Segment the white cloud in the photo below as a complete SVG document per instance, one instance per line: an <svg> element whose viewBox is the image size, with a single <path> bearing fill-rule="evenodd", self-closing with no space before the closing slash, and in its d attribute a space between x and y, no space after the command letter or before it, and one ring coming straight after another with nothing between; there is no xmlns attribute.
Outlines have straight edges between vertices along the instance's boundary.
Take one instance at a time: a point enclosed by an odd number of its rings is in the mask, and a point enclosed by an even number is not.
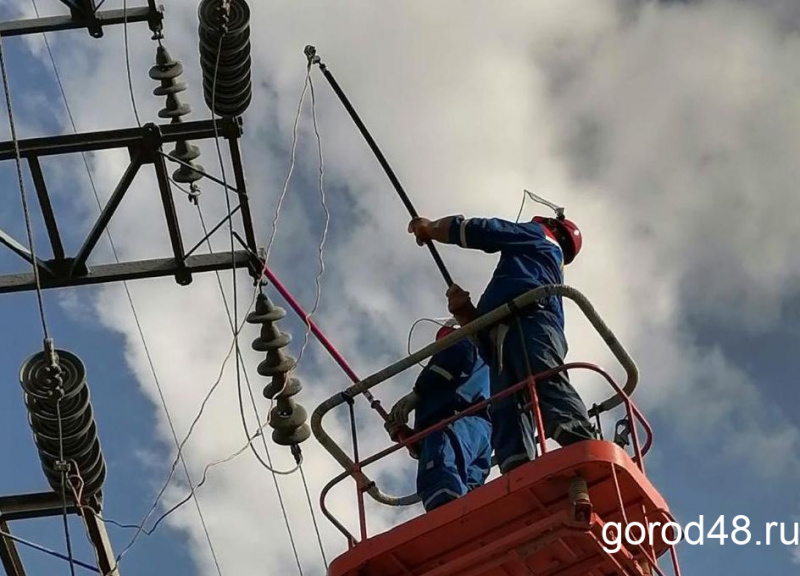
<svg viewBox="0 0 800 576"><path fill-rule="evenodd" d="M799 140L796 66L800 44L777 31L774 21L745 3L708 2L698 6L665 7L646 2L633 19L612 1L517 2L502 12L476 2L375 4L355 1L336 4L250 3L253 10L255 98L246 116L246 162L260 240L264 241L288 160L291 127L304 71L303 46L313 42L355 104L422 213L515 216L523 186L558 200L582 225L587 241L585 253L569 272L568 282L582 290L637 358L643 373L639 401L673 419L691 445L718 446L721 428L729 439L719 456L744 460L755 470L779 450L787 472L798 470L798 431L757 394L755 384L718 350L698 350L685 323L696 316L718 323L721 330L767 330L780 320L781 303L794 292L800 269L791 251L800 230L792 221ZM443 315L443 284L429 258L404 232L407 214L320 74L315 76L329 191L335 209L320 322L362 376L403 355L406 328L419 315ZM168 280L131 285L179 436L187 430L230 342L213 275L180 289ZM224 569L247 575L293 568L270 477L246 456L214 472L200 495ZM84 62L62 69L81 130L131 124L119 30L109 30L101 44L75 33L58 40L60 62ZM310 304L320 219L316 201L313 142L307 122L303 128L299 174L307 183L291 190L273 252L275 271ZM193 472L242 445L231 367L186 451ZM125 257L148 257L165 251L158 199L145 179L112 223L117 242ZM172 2L167 11L166 44L186 66L196 118L204 117L196 57L195 2ZM126 355L145 392L157 406L157 395L121 290L108 287L96 305L104 325L126 335ZM307 386L300 399L308 408L348 382L314 343L301 374ZM146 74L155 50L142 26L130 26L135 91L142 116L150 121L159 107ZM307 570L320 567L303 494L296 477L280 478ZM477 295L485 283L494 259L445 247L441 251L459 282ZM568 326L573 359L611 360L572 306ZM194 512L188 505L170 523L187 531L201 574L214 574ZM303 447L314 494L339 470L325 453L310 441ZM97 163L97 177L107 190L124 166L122 154ZM332 507L355 528L352 486L345 485ZM202 198L207 214L220 215L224 202L209 183ZM88 74L104 85L103 99L79 99ZM201 235L191 206L179 203L186 235ZM330 557L344 542L321 519ZM576 378L589 401L606 395L587 379ZM371 530L387 526L398 519L387 513L371 515ZM387 403L410 383L407 379L379 394ZM206 145L201 163L217 174L214 152ZM379 434L362 438L366 451L384 444ZM344 444L344 420L329 423ZM284 450L274 449L280 467L291 464ZM251 375L259 358L246 351ZM170 438L163 418L156 433ZM249 296L242 276L240 302Z"/></svg>

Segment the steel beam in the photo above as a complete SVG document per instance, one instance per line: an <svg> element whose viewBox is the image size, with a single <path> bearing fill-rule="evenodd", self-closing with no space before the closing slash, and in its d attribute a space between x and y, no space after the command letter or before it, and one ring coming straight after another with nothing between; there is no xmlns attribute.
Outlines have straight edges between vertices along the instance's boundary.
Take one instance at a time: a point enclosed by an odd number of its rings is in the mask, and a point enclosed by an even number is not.
<svg viewBox="0 0 800 576"><path fill-rule="evenodd" d="M98 568L103 576L119 576L116 559L104 522L88 507L83 507L83 519L91 542L95 550L98 564Z"/></svg>
<svg viewBox="0 0 800 576"><path fill-rule="evenodd" d="M242 221L246 240L249 249L255 253L258 249L253 224L242 160L237 138L229 138L229 142L230 154L234 172L237 191L242 214Z"/></svg>
<svg viewBox="0 0 800 576"><path fill-rule="evenodd" d="M49 196L41 167L37 157L32 156L28 158L29 167L47 231L53 253L54 259L61 260L65 259L65 254L52 205Z"/></svg>
<svg viewBox="0 0 800 576"><path fill-rule="evenodd" d="M125 11L121 9L116 9L89 13L87 16L76 12L71 15L55 16L0 22L0 36L6 37L84 28L89 29L91 34L96 37L102 36L102 26L123 24L126 20ZM148 22L151 29L160 25L163 18L163 11L157 9L153 6L131 8L127 9L127 23Z"/></svg>
<svg viewBox="0 0 800 576"><path fill-rule="evenodd" d="M52 271L50 269L42 260L37 257L34 257L28 249L2 230L0 230L0 243L19 256L31 264L35 264L43 273L52 275Z"/></svg>
<svg viewBox="0 0 800 576"><path fill-rule="evenodd" d="M140 151L135 154L93 227L72 263L71 270L71 275L86 273L86 263L90 255L120 204L142 165L142 155Z"/></svg>
<svg viewBox="0 0 800 576"><path fill-rule="evenodd" d="M157 179L169 235L174 257L177 264L176 276L176 281L181 285L188 285L192 282L191 274L186 268L184 262L185 258L183 245L178 218L170 185L169 176L163 156L159 154L155 154L153 158Z"/></svg>
<svg viewBox="0 0 800 576"><path fill-rule="evenodd" d="M99 284L122 281L171 276L178 274L182 268L173 258L169 258L92 266L85 276L71 276L67 274L59 274L52 276L41 276L42 288L46 289ZM236 251L232 260L230 252L195 255L185 259L185 271L190 274L231 269L234 264L238 268L246 268L259 265L248 251ZM35 289L33 273L0 276L0 294L27 291Z"/></svg>
<svg viewBox="0 0 800 576"><path fill-rule="evenodd" d="M0 497L0 517L7 521L55 516L63 515L62 495L54 492L45 492L43 493L32 493ZM73 513L77 511L71 496L67 494L67 513Z"/></svg>
<svg viewBox="0 0 800 576"><path fill-rule="evenodd" d="M16 544L11 540L0 534L0 560L7 576L25 576L26 573L23 566L16 547ZM0 516L0 531L10 534L10 529L5 519Z"/></svg>
<svg viewBox="0 0 800 576"><path fill-rule="evenodd" d="M201 121L185 122L160 125L148 124L140 128L132 128L71 134L19 140L19 149L22 157L59 155L100 150L140 147L155 128L159 131L162 143L174 143L180 140L203 140L215 138L214 124L210 119ZM237 138L241 136L241 126L239 120L232 118L222 118L217 120L218 129L221 136L228 138ZM14 160L16 155L13 141L0 142L0 160Z"/></svg>

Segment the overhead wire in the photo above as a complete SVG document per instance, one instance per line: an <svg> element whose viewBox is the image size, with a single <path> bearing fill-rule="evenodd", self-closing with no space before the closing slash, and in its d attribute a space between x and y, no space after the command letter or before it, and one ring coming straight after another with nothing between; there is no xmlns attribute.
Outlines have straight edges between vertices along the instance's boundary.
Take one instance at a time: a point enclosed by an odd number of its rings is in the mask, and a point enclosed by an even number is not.
<svg viewBox="0 0 800 576"><path fill-rule="evenodd" d="M4 537L17 543L65 561L70 561L70 557L66 555L25 539L19 537L5 531L0 530L0 536ZM96 567L90 564L73 558L71 561L77 566L96 573L101 574L100 570Z"/></svg>
<svg viewBox="0 0 800 576"><path fill-rule="evenodd" d="M324 160L322 150L322 141L317 122L315 93L312 79L309 75L308 80L310 89L313 127L316 138L319 164L318 173L318 183L321 205L325 215L325 219L318 251L319 268L315 280L315 300L312 308L306 316L305 321L306 326L303 343L297 359L298 365L308 344L311 330L309 321L320 305L322 288L321 281L325 271L324 258L324 248L330 224L330 212L327 205L324 187Z"/></svg>
<svg viewBox="0 0 800 576"><path fill-rule="evenodd" d="M67 473L66 469L61 468L62 514L68 555L70 559L70 571L72 576L75 576L75 567L72 549L67 511L66 495ZM64 445L63 430L60 405L62 398L58 398L55 404L56 408L57 430L58 436L59 464L64 464Z"/></svg>
<svg viewBox="0 0 800 576"><path fill-rule="evenodd" d="M15 125L11 95L11 90L6 67L4 47L0 36L0 66L11 135L14 146L15 158L15 164L20 192L26 231L32 264L36 291L37 305L43 333L45 350L52 343L45 313L38 259L36 255L35 243L22 170L21 153ZM66 544L71 576L75 575L75 563L73 557L66 500L66 470L61 470L62 488L62 513ZM58 423L59 463L63 465L63 434L60 407L61 397L56 400L56 408Z"/></svg>
<svg viewBox="0 0 800 576"><path fill-rule="evenodd" d="M266 462L261 457L250 442L248 445L261 465L270 471L280 475L291 475L299 469L299 464L288 470L278 470L274 468ZM215 271L217 282L232 332L236 332L235 324L232 317L219 272ZM211 243L200 203L198 201L197 205L198 215L206 240L207 245L210 253L214 253L213 247ZM239 386L239 409L246 437L249 437L249 432L244 414L243 399L241 392L241 386ZM251 399L254 401L252 390L247 369L241 356L241 349L236 351L240 356L242 371L245 381L251 393Z"/></svg>
<svg viewBox="0 0 800 576"><path fill-rule="evenodd" d="M44 300L42 292L40 273L38 264L27 196L22 169L21 153L15 125L11 95L11 91L6 67L5 54L2 39L0 37L0 65L5 96L5 100L12 140L14 145L15 163L27 236L32 263L38 310L45 340L49 338L49 331L45 313Z"/></svg>
<svg viewBox="0 0 800 576"><path fill-rule="evenodd" d="M261 436L266 454L268 463L267 467L271 474L287 532L300 576L304 575L291 525L272 461L266 439L263 434ZM227 191L227 180L220 142L215 111L218 72L225 32L220 37L218 45L212 85L211 117L214 130L214 139L224 186ZM233 327L238 324L237 270L235 260L235 242L233 232L233 223L232 218L229 222L229 233L232 268L233 314ZM236 367L237 388L241 399L241 351L239 345L239 331L235 330L233 336L236 353L235 363ZM256 418L258 418L258 410L248 377L247 386ZM229 194L224 193L228 215L232 214L232 208ZM242 421L247 434L246 420L243 416ZM258 291L258 281L256 288Z"/></svg>
<svg viewBox="0 0 800 576"><path fill-rule="evenodd" d="M123 285L144 350L153 377L176 445L178 445L178 437L163 392L139 317L127 282L123 281ZM137 125L141 127L140 119L133 89L127 28L127 0L123 0L123 7L124 14L123 19L126 66L130 97ZM55 59L46 34L42 33L44 41L73 132L78 133L77 127ZM195 499L196 506L206 538L219 574L222 575L206 523L199 502ZM81 154L98 208L102 212L102 205L86 154L82 152ZM116 263L120 261L110 230L106 228L105 232ZM178 453L190 486L192 482L188 467L179 449ZM31 1L38 18L39 12L35 0Z"/></svg>
<svg viewBox="0 0 800 576"><path fill-rule="evenodd" d="M300 465L300 469L301 477L307 501L312 518L312 520L318 544L326 569L328 568L328 562L325 551L316 517L316 516L310 495L309 489L302 465Z"/></svg>
<svg viewBox="0 0 800 576"><path fill-rule="evenodd" d="M140 127L142 126L136 102L133 86L131 68L128 32L127 0L123 0L123 33L125 57L127 78L132 108L137 125Z"/></svg>
<svg viewBox="0 0 800 576"><path fill-rule="evenodd" d="M317 287L315 305L308 317L317 309L321 296L321 277L324 272L324 265L323 254L325 238L327 234L330 215L326 205L323 184L324 172L321 148L321 140L317 126L315 108L314 110L314 127L317 138L320 161L320 174L319 178L320 194L324 211L326 216L325 226L323 231L323 235L319 250L320 269L315 282ZM302 107L307 85L311 83L310 75L310 69L306 79L307 83L304 86L300 101L298 108L298 115L295 121L293 142L292 146L291 163L285 184L277 206L273 222L272 234L266 248L265 266L268 259L273 241L277 232L277 226L282 204L288 189L288 183L291 178L295 163L295 157L297 137L297 127L300 117L300 111ZM127 13L125 13L123 20L124 28L126 68L129 89L133 111L138 125L141 126L141 124L133 88L130 59L130 54L127 31ZM48 52L52 63L63 99L74 131L77 133L77 129L71 112L63 85L51 50L45 34L43 34ZM138 330L143 343L150 367L157 384L158 384L157 376L153 362L147 346L145 337L134 306L130 292L126 283L125 286L126 292L133 311ZM178 444L178 455L182 461L182 449L192 430L202 414L203 409L211 394L219 383L219 379L212 388L201 406L200 412L190 428L190 431L183 443ZM96 189L86 155L82 154L83 159L93 188L98 205L100 208L99 196ZM202 513L199 507L199 503L197 503L199 512L208 541L210 547L218 570L221 574L216 558L207 528L202 517ZM227 184L224 172L224 166L222 162L221 152L219 148L218 134L216 140L218 153L220 156L221 166L223 173L223 179L222 183L226 189L235 190ZM173 429L173 436L177 444L177 436L172 425L171 419L162 394L160 386L158 386L159 390L170 425ZM238 331L234 332L234 347L237 351L237 365L241 357L241 353L238 346ZM119 261L117 257L116 249L113 243L110 232L106 230L115 258ZM301 358L308 341L309 332L307 329L304 341L300 354ZM269 465L267 466L273 474L279 474L287 472L277 471ZM191 479L189 479L191 490L190 496L193 496L197 486L191 487ZM296 550L295 551L296 558L301 575L302 569L300 565ZM181 191L192 197L192 193L185 190L178 186ZM312 506L311 511L316 529L316 520ZM230 356L230 350L223 364L223 368ZM288 473L290 473L302 466L299 462L297 467ZM246 446L252 448L252 441L249 441ZM174 465L170 475L170 480L174 473ZM311 86L312 98L314 98L313 89L313 85ZM284 515L286 519L288 528L288 519L284 510ZM251 388L246 373L245 377L248 381L248 387ZM123 8L125 11L127 2L124 2ZM32 1L36 10L35 0L32 0ZM229 214L230 212L230 205L228 200ZM271 463L271 459L267 453L268 459ZM233 325L238 324L234 319ZM260 457L261 463L266 465ZM115 522L111 522L117 525L123 526ZM251 399L254 403L252 396L252 389L251 392ZM170 513L176 509L174 506ZM236 290L234 290L234 297L235 299ZM276 480L276 488L279 490ZM268 449L265 441L265 448ZM215 133L216 131L216 121L215 123ZM39 270L35 268L37 274ZM125 551L130 550L130 546ZM183 462L185 469L186 464ZM224 289L222 292L224 297ZM254 296L253 302L256 300ZM227 309L227 301L226 303L226 311ZM263 434L259 434L263 438ZM304 483L306 479L303 477ZM324 558L324 550L323 552L323 560ZM122 554L117 559L121 558ZM252 309L252 302L250 307ZM188 476L188 469L186 471Z"/></svg>

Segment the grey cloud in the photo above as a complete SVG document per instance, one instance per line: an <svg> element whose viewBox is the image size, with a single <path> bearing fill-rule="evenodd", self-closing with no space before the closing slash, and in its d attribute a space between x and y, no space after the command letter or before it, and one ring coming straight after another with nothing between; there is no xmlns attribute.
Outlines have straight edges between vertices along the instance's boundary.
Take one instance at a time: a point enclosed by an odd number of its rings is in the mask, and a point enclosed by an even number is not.
<svg viewBox="0 0 800 576"><path fill-rule="evenodd" d="M747 437L757 446L797 451L796 429L782 423L766 426L771 414L730 359L696 350L681 321L684 314L704 308L729 316L733 300L739 324L765 318L772 323L798 272L788 247L796 231L788 217L793 200L787 184L797 180L792 156L799 136L786 102L795 96L796 44L780 36L772 21L747 5L643 6L637 18L626 19L618 2L518 3L505 13L478 3L376 5L362 2L302 6L294 2L251 3L261 33L254 36L256 86L262 87L247 114L246 161L261 240L265 240L288 160L287 150L303 73L302 46L315 43L353 99L423 214L516 215L523 186L565 203L589 239L584 258L569 271L568 281L587 293L624 343L631 343L644 375L639 400L652 409L678 417L691 407L693 384L718 408L697 426L742 421L745 427L730 426L731 443ZM362 141L320 77L316 76L329 186L340 218L334 220L320 321L362 375L404 355L406 328L419 315L443 315L443 286L428 258L405 234L406 216ZM186 429L230 341L213 276L182 290L169 282L137 283L135 291L156 358L181 430ZM225 468L201 495L229 568L243 574L291 569L293 560L284 540L266 539L282 528L263 522L280 514L266 474L248 461ZM273 253L275 266L305 303L311 300L319 219L305 216L316 201L314 148L307 123L303 126L299 185L291 191ZM105 45L80 42L75 54L98 58L92 74L108 88L103 102L77 101L87 69L70 70L66 76L82 128L130 123L120 49L121 33L110 31ZM241 440L233 378L229 372L188 452L193 471L238 447ZM162 250L157 201L144 183L135 189L141 202L125 205L114 223L122 249L134 255ZM195 3L186 1L169 5L166 43L185 64L197 118L203 117L193 24ZM126 335L128 361L154 405L157 397L121 294L109 289L97 305L107 326ZM308 386L304 401L310 406L345 385L341 374L314 344L301 373ZM142 116L151 120L160 106L145 75L155 52L142 30L132 27L132 59L136 93ZM442 253L461 284L478 294L495 259L443 248ZM608 360L608 353L570 308L571 358ZM170 524L187 532L200 574L212 573L192 510L185 508ZM307 444L307 469L314 491L337 471L331 459L312 443ZM304 493L293 482L283 482L293 519L307 519ZM212 185L203 187L207 214L221 216L224 204ZM384 445L373 421L365 426L365 451ZM350 495L336 498L332 507L354 525ZM104 182L122 168L118 157L97 165ZM402 378L379 393L387 404L410 383ZM314 542L304 539L300 551L310 568L316 557ZM326 525L325 535L330 551L341 551L344 542ZM189 232L200 233L194 215L183 205L182 216ZM398 518L390 513L371 516L376 528L388 526ZM603 394L594 384L579 378L582 391L591 399ZM763 234L775 217L790 237ZM202 161L216 172L213 149L204 146ZM335 435L346 441L344 422L330 419ZM247 350L246 362L253 367L259 359ZM177 485L169 499L181 496L186 486ZM726 395L728 381L734 382L737 396ZM745 418L742 403L757 409ZM240 301L249 297L243 278ZM287 319L299 341L299 326ZM157 434L168 437L163 420ZM729 221L740 225L731 237ZM630 232L645 231L632 242Z"/></svg>

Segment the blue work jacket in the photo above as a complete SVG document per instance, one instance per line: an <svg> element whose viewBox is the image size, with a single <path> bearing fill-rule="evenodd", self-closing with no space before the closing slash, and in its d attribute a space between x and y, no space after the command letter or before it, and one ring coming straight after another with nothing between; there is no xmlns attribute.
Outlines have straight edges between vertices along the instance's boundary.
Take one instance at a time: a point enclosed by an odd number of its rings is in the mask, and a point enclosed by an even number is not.
<svg viewBox="0 0 800 576"><path fill-rule="evenodd" d="M419 375L413 388L419 397L419 402L415 410L415 431L420 431L463 410L470 405L488 398L489 390L489 369L470 340L466 339L434 355ZM486 417L486 412L482 411L479 415Z"/></svg>
<svg viewBox="0 0 800 576"><path fill-rule="evenodd" d="M487 253L500 253L500 258L492 277L477 305L478 314L482 315L534 288L552 284L564 284L563 274L564 260L561 248L557 241L547 234L543 225L532 221L515 223L495 218L474 218L466 219L459 217L453 219L449 232L450 242L464 248L480 250ZM541 323L552 323L563 331L564 325L563 303L560 297L552 297L541 303L547 313L538 315L537 321Z"/></svg>

